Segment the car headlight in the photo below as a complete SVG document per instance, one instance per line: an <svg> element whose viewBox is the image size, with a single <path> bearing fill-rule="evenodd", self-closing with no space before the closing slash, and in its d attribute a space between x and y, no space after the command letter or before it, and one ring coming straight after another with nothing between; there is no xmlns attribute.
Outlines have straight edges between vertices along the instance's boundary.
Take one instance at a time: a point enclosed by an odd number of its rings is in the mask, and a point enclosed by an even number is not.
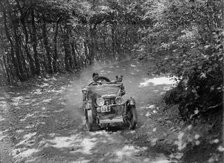
<svg viewBox="0 0 224 163"><path fill-rule="evenodd" d="M123 102L124 101L122 97L118 96L118 98L117 96L115 100L116 104L121 105Z"/></svg>
<svg viewBox="0 0 224 163"><path fill-rule="evenodd" d="M97 112L101 112L101 108L99 107L97 107Z"/></svg>
<svg viewBox="0 0 224 163"><path fill-rule="evenodd" d="M104 100L101 96L100 98L97 98L96 102L98 106L103 106L104 104Z"/></svg>

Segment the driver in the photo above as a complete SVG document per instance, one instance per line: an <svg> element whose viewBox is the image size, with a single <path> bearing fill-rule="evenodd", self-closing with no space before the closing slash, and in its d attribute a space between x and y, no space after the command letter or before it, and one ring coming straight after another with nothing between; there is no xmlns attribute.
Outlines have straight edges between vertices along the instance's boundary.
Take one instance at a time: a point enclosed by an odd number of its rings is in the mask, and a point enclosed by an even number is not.
<svg viewBox="0 0 224 163"><path fill-rule="evenodd" d="M89 83L92 85L97 85L97 80L99 76L99 74L94 72L92 75L92 79Z"/></svg>
<svg viewBox="0 0 224 163"><path fill-rule="evenodd" d="M97 73L93 73L92 75L92 79L95 83L96 82L99 76L99 74Z"/></svg>

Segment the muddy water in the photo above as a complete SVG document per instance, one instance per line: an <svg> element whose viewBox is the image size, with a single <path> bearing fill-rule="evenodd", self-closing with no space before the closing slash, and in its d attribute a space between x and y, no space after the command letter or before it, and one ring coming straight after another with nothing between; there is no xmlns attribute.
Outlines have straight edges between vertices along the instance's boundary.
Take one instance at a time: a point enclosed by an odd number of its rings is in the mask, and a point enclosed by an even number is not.
<svg viewBox="0 0 224 163"><path fill-rule="evenodd" d="M67 162L71 163L78 162L82 163L89 162L125 162L129 163L144 162L150 162L154 163L158 162L169 162L163 153L154 153L147 157L141 155L148 147L139 147L128 141L121 133L132 134L136 131L122 130L118 130L115 132L106 131L88 132L84 130L83 123L83 114L80 109L81 103L81 88L89 83L93 72L97 72L101 75L114 80L116 75L124 75L123 81L126 91L125 99L132 97L136 99L140 122L142 120L141 115L144 106L157 100L173 83L165 77L155 77L147 73L154 66L147 63L141 63L137 61L124 61L119 63L107 64L97 64L84 70L78 77L68 77L74 80L70 80L62 77L45 79L42 84L31 90L16 92L11 92L11 96L9 102L11 108L8 115L2 118L2 122L12 124L8 130L4 129L4 135L0 135L3 141L4 137L10 138L11 142L5 144L12 146L14 148L7 147L8 151L11 151L9 155L14 162L53 163Z"/></svg>

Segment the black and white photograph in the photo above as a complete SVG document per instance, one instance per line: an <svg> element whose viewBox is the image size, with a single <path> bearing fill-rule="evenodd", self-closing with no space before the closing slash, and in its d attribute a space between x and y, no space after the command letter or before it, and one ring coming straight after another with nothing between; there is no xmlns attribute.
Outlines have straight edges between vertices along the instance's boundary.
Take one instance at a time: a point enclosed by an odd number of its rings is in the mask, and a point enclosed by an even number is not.
<svg viewBox="0 0 224 163"><path fill-rule="evenodd" d="M224 0L0 0L0 163L224 163L224 114L223 110L224 96Z"/></svg>

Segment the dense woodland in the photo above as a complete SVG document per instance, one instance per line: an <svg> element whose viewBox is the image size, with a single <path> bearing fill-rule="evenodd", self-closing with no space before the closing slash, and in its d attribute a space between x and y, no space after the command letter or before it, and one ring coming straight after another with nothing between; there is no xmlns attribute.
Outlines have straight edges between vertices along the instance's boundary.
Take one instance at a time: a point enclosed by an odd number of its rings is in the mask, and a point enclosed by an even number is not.
<svg viewBox="0 0 224 163"><path fill-rule="evenodd" d="M133 46L139 42L140 38L137 32L141 24L147 20L141 20L139 14L136 14L136 8L141 4L132 4L131 1L122 1L118 2L114 1L78 1L72 0L68 1L58 0L3 0L0 2L1 12L1 45L3 48L1 54L1 64L9 83L16 80L25 81L32 77L46 74L50 74L58 72L78 70L84 66L91 64L96 60L102 61L106 59L116 58L117 59L124 55L132 53Z"/></svg>
<svg viewBox="0 0 224 163"><path fill-rule="evenodd" d="M180 103L180 112L183 118L187 120L200 116L207 118L211 111L219 114L222 107L223 75L223 11L224 6L222 0L119 0L11 0L0 0L0 64L1 78L6 79L6 83L11 84L21 81L25 81L31 78L61 72L72 72L77 71L91 64L95 61L105 61L113 59L119 60L128 56L146 60L153 60L157 66L156 73L170 73L180 78L181 81L177 88L169 92L166 97L167 104Z"/></svg>

